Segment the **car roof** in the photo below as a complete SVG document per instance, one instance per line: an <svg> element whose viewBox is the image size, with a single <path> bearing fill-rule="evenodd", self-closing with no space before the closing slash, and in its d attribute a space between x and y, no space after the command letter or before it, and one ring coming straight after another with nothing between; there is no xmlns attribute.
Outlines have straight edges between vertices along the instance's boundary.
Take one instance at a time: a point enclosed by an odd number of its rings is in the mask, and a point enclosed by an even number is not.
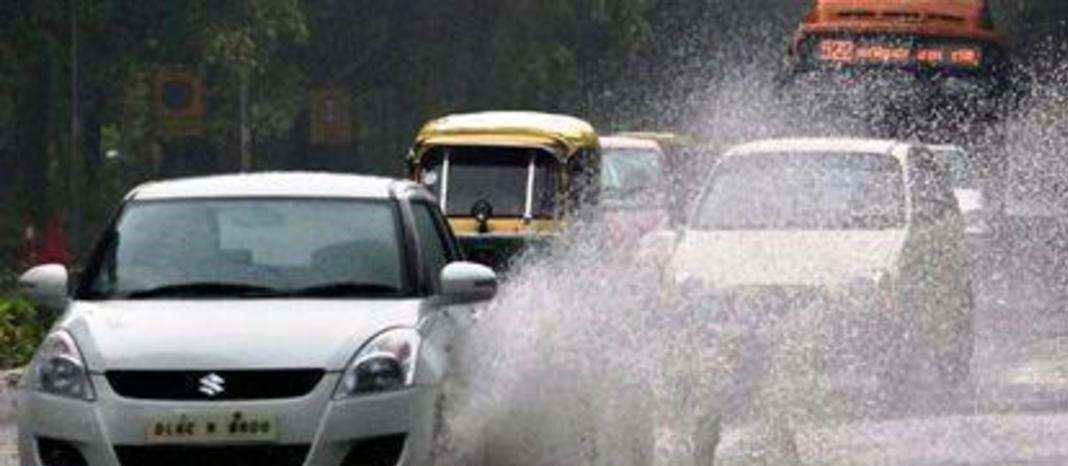
<svg viewBox="0 0 1068 466"><path fill-rule="evenodd" d="M927 145L927 148L932 151L943 152L967 152L964 148L958 145L946 144L938 144L936 145Z"/></svg>
<svg viewBox="0 0 1068 466"><path fill-rule="evenodd" d="M602 136L600 139L602 149L645 149L660 152L661 148L659 143L653 140L633 137L613 136Z"/></svg>
<svg viewBox="0 0 1068 466"><path fill-rule="evenodd" d="M741 156L788 152L795 153L815 152L832 153L892 154L897 148L908 144L899 141L880 139L832 138L783 138L781 139L768 139L755 141L735 146L726 152L726 156Z"/></svg>
<svg viewBox="0 0 1068 466"><path fill-rule="evenodd" d="M340 174L300 172L264 172L266 173L234 174L186 178L146 183L136 188L127 196L127 200L152 200L214 198L282 197L328 198L356 198L389 199L393 187L410 182L381 177Z"/></svg>

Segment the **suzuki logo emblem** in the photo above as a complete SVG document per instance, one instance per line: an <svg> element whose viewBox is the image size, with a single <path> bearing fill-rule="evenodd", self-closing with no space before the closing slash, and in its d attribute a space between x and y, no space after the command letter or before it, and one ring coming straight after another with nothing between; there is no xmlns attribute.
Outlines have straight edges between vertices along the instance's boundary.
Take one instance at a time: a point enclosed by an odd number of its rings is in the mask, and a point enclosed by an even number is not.
<svg viewBox="0 0 1068 466"><path fill-rule="evenodd" d="M215 397L225 392L225 379L215 373L211 373L199 379L199 391L209 397Z"/></svg>

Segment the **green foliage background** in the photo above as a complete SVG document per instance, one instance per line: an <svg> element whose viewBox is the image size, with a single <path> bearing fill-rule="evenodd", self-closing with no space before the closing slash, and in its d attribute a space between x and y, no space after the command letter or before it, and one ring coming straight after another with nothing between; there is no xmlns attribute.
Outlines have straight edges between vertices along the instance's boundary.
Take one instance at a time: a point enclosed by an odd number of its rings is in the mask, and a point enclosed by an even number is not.
<svg viewBox="0 0 1068 466"><path fill-rule="evenodd" d="M0 269L19 269L13 258L20 223L60 216L74 235L75 252L82 254L122 193L138 182L153 178L237 169L238 155L238 95L247 84L250 98L249 121L256 169L324 169L399 176L409 139L425 120L452 112L492 109L528 109L568 113L586 117L602 130L676 128L702 112L690 97L711 88L741 62L766 62L773 69L800 15L810 2L783 0L419 0L396 2L376 0L183 0L160 2L133 0L0 0ZM195 141L167 141L159 134L152 106L150 78L158 69L192 69L204 78L208 88L206 131ZM350 92L357 144L346 148L318 148L309 146L309 90L327 84ZM994 1L1000 23L1020 36L1066 30L1063 0ZM72 47L77 43L78 89L82 144L72 150L70 135ZM183 158L187 165L176 169L160 161ZM120 157L104 159L109 150Z"/></svg>
<svg viewBox="0 0 1068 466"><path fill-rule="evenodd" d="M28 363L33 353L44 337L50 326L51 322L42 322L38 317L31 306L24 300L0 297L0 370L21 367Z"/></svg>

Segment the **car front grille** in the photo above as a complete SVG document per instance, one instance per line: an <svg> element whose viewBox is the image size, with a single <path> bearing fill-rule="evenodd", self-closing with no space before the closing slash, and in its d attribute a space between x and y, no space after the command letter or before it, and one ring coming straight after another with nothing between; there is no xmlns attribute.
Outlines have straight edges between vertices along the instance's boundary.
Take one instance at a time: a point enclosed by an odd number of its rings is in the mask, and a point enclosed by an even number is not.
<svg viewBox="0 0 1068 466"><path fill-rule="evenodd" d="M354 444L340 466L395 466L399 462L404 450L406 439L405 433L362 440Z"/></svg>
<svg viewBox="0 0 1068 466"><path fill-rule="evenodd" d="M310 449L310 445L294 445L290 446L222 446L202 447L116 446L115 451L120 464L124 466L201 466L215 465L238 466L300 466L305 460Z"/></svg>
<svg viewBox="0 0 1068 466"><path fill-rule="evenodd" d="M324 371L320 369L282 369L278 370L166 371L137 371L133 370L107 371L106 377L113 390L122 397L137 399L179 401L219 401L280 399L301 397L311 392L324 376Z"/></svg>

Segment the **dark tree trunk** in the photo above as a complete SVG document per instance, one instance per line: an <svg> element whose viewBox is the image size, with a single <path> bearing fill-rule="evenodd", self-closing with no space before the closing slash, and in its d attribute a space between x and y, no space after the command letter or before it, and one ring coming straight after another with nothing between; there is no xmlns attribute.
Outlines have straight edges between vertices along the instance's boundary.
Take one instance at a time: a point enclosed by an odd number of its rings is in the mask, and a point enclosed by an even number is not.
<svg viewBox="0 0 1068 466"><path fill-rule="evenodd" d="M37 57L27 68L27 73L35 78L28 80L26 91L19 93L16 108L16 118L13 157L13 166L17 185L12 190L18 204L24 207L26 216L39 223L45 214L45 207L48 203L47 194L48 190L47 169L49 162L48 147L53 120L51 111L54 103L54 97L52 93L52 59L45 43L40 43Z"/></svg>

